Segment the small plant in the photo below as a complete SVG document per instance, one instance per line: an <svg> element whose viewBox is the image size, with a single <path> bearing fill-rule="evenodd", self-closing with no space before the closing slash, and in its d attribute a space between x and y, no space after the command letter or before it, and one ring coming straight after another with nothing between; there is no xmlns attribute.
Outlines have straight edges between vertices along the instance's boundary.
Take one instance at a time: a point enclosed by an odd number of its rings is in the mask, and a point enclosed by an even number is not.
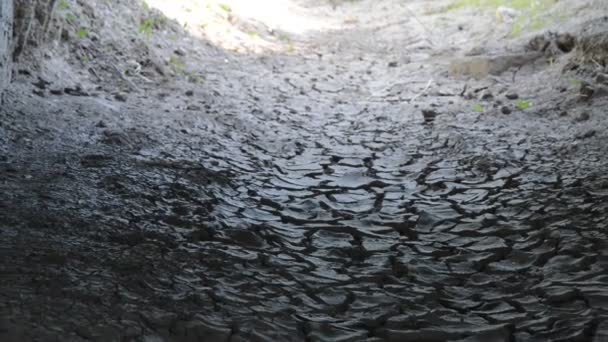
<svg viewBox="0 0 608 342"><path fill-rule="evenodd" d="M145 20L140 24L139 29L139 33L144 34L148 40L149 40L152 34L154 27L154 23L155 25L154 19L150 18Z"/></svg>
<svg viewBox="0 0 608 342"><path fill-rule="evenodd" d="M169 60L169 63L171 67L174 71L175 72L179 74L183 74L184 72L185 64L176 56L171 56Z"/></svg>
<svg viewBox="0 0 608 342"><path fill-rule="evenodd" d="M220 9L227 13L231 13L232 11L232 9L230 5L222 3L221 3L218 5Z"/></svg>
<svg viewBox="0 0 608 342"><path fill-rule="evenodd" d="M67 13L64 18L69 24L73 24L77 22L78 20L77 16L72 13Z"/></svg>
<svg viewBox="0 0 608 342"><path fill-rule="evenodd" d="M523 110L525 110L531 107L531 103L529 101L521 100L519 101L518 101L516 105L518 109Z"/></svg>
<svg viewBox="0 0 608 342"><path fill-rule="evenodd" d="M472 108L473 111L479 113L484 113L485 111L485 110L483 106L479 104L475 104Z"/></svg>
<svg viewBox="0 0 608 342"><path fill-rule="evenodd" d="M68 10L70 7L69 3L65 0L61 0L58 4L57 6L59 10Z"/></svg>
<svg viewBox="0 0 608 342"><path fill-rule="evenodd" d="M295 51L295 47L292 41L289 36L285 35L281 35L277 38L286 45L288 53L289 51L290 53Z"/></svg>
<svg viewBox="0 0 608 342"><path fill-rule="evenodd" d="M79 39L84 39L88 37L88 30L85 28L81 28L77 31L77 35Z"/></svg>

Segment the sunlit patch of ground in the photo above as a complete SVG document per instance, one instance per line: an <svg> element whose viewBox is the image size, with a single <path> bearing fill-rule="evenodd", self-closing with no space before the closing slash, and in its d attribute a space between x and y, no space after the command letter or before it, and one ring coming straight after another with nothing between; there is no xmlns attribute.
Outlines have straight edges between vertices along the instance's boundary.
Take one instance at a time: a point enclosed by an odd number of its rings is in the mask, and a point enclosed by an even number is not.
<svg viewBox="0 0 608 342"><path fill-rule="evenodd" d="M260 53L264 51L294 51L297 47L294 41L298 36L313 31L321 31L336 28L329 20L322 20L317 17L313 18L307 14L305 9L289 0L267 0L263 1L239 0L147 0L148 6L158 9L168 17L176 20L194 35L204 37L213 43L229 50L241 53Z"/></svg>
<svg viewBox="0 0 608 342"><path fill-rule="evenodd" d="M584 2L561 2L557 0L454 0L444 9L447 11L453 11L463 9L472 8L494 12L499 22L507 21L510 26L510 35L515 38L519 37L526 33L538 31L555 25L565 21L575 12L575 8ZM509 15L512 10L512 16Z"/></svg>

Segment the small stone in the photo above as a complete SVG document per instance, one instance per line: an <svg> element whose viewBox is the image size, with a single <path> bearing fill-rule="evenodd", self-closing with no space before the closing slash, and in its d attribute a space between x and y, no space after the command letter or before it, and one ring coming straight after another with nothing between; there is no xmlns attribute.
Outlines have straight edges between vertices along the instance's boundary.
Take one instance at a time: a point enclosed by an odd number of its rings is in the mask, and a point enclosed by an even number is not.
<svg viewBox="0 0 608 342"><path fill-rule="evenodd" d="M188 105L186 109L189 110L193 111L197 111L201 110L201 107L196 105L191 105L193 104L189 105Z"/></svg>
<svg viewBox="0 0 608 342"><path fill-rule="evenodd" d="M114 98L118 101L122 102L126 102L127 101L127 97L126 94L122 93L116 93L114 96Z"/></svg>
<svg viewBox="0 0 608 342"><path fill-rule="evenodd" d="M590 118L590 114L588 112L584 112L580 114L580 116L575 119L575 122L581 122L588 121Z"/></svg>
<svg viewBox="0 0 608 342"><path fill-rule="evenodd" d="M63 95L64 93L63 89L51 89L50 92L53 95Z"/></svg>
<svg viewBox="0 0 608 342"><path fill-rule="evenodd" d="M490 100L494 99L494 96L491 91L490 91L486 89L479 95L479 100L489 101Z"/></svg>
<svg viewBox="0 0 608 342"><path fill-rule="evenodd" d="M595 80L597 84L598 83L603 84L608 84L608 74L605 74L601 73L597 75Z"/></svg>
<svg viewBox="0 0 608 342"><path fill-rule="evenodd" d="M388 63L388 67L394 68L398 66L398 62L396 61L392 61Z"/></svg>
<svg viewBox="0 0 608 342"><path fill-rule="evenodd" d="M513 92L510 92L506 94L505 97L510 100L515 100L519 99L519 95L518 94Z"/></svg>
<svg viewBox="0 0 608 342"><path fill-rule="evenodd" d="M195 93L191 90L187 90L189 91L186 91L185 95L190 97L191 96L195 95L193 94Z"/></svg>
<svg viewBox="0 0 608 342"><path fill-rule="evenodd" d="M564 117L568 116L568 112L566 111L562 111L559 115L560 117Z"/></svg>
<svg viewBox="0 0 608 342"><path fill-rule="evenodd" d="M183 50L178 48L179 49L174 50L174 53L178 56L185 56L186 54L187 53Z"/></svg>
<svg viewBox="0 0 608 342"><path fill-rule="evenodd" d="M586 101L590 100L593 96L595 92L595 88L586 82L581 82L579 93L581 100Z"/></svg>
<svg viewBox="0 0 608 342"><path fill-rule="evenodd" d="M504 106L501 108L501 112L505 115L508 115L512 113L512 111L508 106Z"/></svg>
<svg viewBox="0 0 608 342"><path fill-rule="evenodd" d="M47 81L44 79L40 77L39 76L37 82L32 83L32 85L33 85L40 89L44 89L43 90L47 88L47 86L51 84L51 82Z"/></svg>
<svg viewBox="0 0 608 342"><path fill-rule="evenodd" d="M107 124L102 120L100 120L96 125L96 127L101 128L106 128L107 126Z"/></svg>
<svg viewBox="0 0 608 342"><path fill-rule="evenodd" d="M432 122L438 114L435 110L429 109L423 109L422 112L423 117L426 123L427 122Z"/></svg>
<svg viewBox="0 0 608 342"><path fill-rule="evenodd" d="M73 96L89 96L89 94L85 91L83 89L81 85L77 85L74 87L67 87L63 89L64 93Z"/></svg>

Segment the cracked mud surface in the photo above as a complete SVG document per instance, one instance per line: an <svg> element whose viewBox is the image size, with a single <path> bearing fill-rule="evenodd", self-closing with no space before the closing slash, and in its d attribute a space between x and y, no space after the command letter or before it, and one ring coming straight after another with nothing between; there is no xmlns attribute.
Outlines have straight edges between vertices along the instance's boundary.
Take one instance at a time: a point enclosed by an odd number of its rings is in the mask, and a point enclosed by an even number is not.
<svg viewBox="0 0 608 342"><path fill-rule="evenodd" d="M103 92L89 96L28 96L32 86L27 82L16 83L0 121L0 341L572 341L590 341L606 332L608 317L608 187L605 118L575 124L555 108L569 106L558 96L537 99L548 103L544 113L474 113L460 94L466 81L446 78L444 57L451 52L420 40L420 30L409 25L376 26L301 37L301 49L291 54L239 55L221 51L193 57L207 74L203 86L179 82L149 87L119 103ZM554 76L548 71L505 86L521 91ZM394 49L396 42L377 40L378 30L403 30L397 39L414 43ZM433 123L425 122L420 107L439 111ZM599 131L581 141L575 136L591 126ZM430 78L436 80L430 92L420 96ZM486 87L482 80L468 87Z"/></svg>

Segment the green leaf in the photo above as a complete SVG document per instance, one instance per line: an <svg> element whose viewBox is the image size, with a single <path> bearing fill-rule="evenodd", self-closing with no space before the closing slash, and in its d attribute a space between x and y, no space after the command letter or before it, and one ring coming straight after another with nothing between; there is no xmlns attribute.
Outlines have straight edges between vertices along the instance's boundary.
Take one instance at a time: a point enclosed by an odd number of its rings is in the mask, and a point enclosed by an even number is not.
<svg viewBox="0 0 608 342"><path fill-rule="evenodd" d="M517 102L517 108L519 108L521 110L525 110L531 107L531 102L522 100Z"/></svg>
<svg viewBox="0 0 608 342"><path fill-rule="evenodd" d="M473 111L480 113L484 113L485 111L484 107L479 104L475 104L472 108Z"/></svg>
<svg viewBox="0 0 608 342"><path fill-rule="evenodd" d="M221 3L221 4L218 5L222 10L228 13L231 13L232 11L232 9L230 5Z"/></svg>
<svg viewBox="0 0 608 342"><path fill-rule="evenodd" d="M152 32L155 24L154 19L150 18L142 22L139 27L139 32L146 35L146 39L150 39Z"/></svg>
<svg viewBox="0 0 608 342"><path fill-rule="evenodd" d="M78 30L77 33L78 38L83 39L87 38L88 34L88 31L84 28L82 28Z"/></svg>
<svg viewBox="0 0 608 342"><path fill-rule="evenodd" d="M183 61L181 61L178 57L174 56L171 56L169 60L169 63L174 71L175 72L179 74L183 74L184 72L185 65Z"/></svg>

